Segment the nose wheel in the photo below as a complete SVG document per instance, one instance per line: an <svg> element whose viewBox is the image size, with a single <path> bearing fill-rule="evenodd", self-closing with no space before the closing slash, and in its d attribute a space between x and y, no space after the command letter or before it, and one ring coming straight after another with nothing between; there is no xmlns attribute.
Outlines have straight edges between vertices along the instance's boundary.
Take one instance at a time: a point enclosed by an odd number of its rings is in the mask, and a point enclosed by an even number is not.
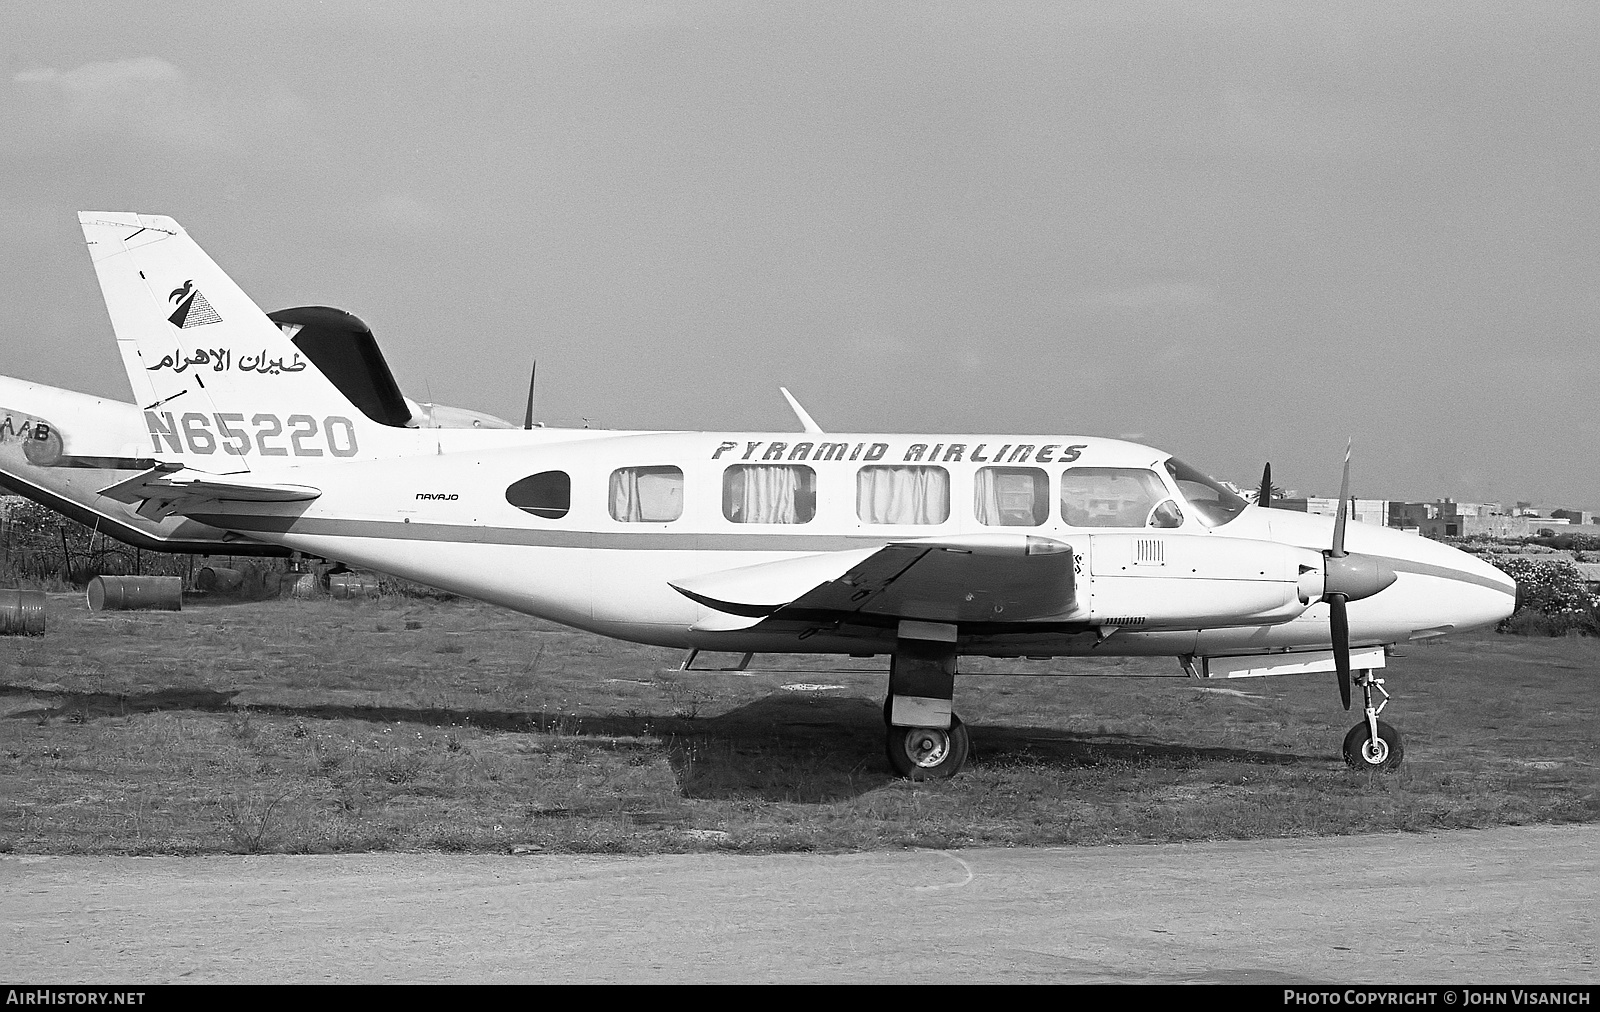
<svg viewBox="0 0 1600 1012"><path fill-rule="evenodd" d="M899 776L913 780L945 779L954 776L964 764L968 756L970 741L967 729L958 717L952 714L950 729L887 726L886 752L890 765Z"/></svg>
<svg viewBox="0 0 1600 1012"><path fill-rule="evenodd" d="M1352 768L1378 772L1386 772L1398 766L1403 758L1403 744L1398 732L1391 726L1377 718L1390 699L1383 687L1383 680L1373 676L1369 669L1357 674L1357 684L1362 689L1364 700L1364 720L1350 729L1343 742L1343 759ZM1383 695L1383 700L1374 706L1374 688Z"/></svg>
<svg viewBox="0 0 1600 1012"><path fill-rule="evenodd" d="M1403 755L1403 746L1397 731L1385 722L1376 721L1376 732L1365 722L1355 725L1345 737L1343 745L1343 756L1346 763L1353 768L1380 772L1392 769L1400 763Z"/></svg>

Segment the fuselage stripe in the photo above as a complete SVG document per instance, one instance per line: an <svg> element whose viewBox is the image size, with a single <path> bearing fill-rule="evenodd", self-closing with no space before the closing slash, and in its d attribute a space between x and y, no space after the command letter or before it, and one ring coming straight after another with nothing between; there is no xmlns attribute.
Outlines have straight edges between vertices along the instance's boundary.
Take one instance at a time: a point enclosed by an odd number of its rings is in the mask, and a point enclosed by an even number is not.
<svg viewBox="0 0 1600 1012"><path fill-rule="evenodd" d="M747 552L754 551L828 552L861 548L917 536L898 532L852 535L753 533L665 532L661 531L611 532L536 529L373 520L310 518L224 514L191 514L192 519L224 529L281 535L370 538L417 541L581 549ZM1401 558L1381 556L1394 571L1472 584L1515 596L1515 589L1487 576Z"/></svg>

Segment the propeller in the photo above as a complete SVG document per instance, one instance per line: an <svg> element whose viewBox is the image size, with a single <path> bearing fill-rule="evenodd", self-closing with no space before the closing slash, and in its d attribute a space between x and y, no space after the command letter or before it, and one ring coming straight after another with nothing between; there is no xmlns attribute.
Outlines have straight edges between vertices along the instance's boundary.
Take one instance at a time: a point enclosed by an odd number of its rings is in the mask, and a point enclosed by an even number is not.
<svg viewBox="0 0 1600 1012"><path fill-rule="evenodd" d="M1270 461L1264 467L1256 501L1257 505L1266 508L1271 508L1273 493Z"/></svg>
<svg viewBox="0 0 1600 1012"><path fill-rule="evenodd" d="M1324 601L1329 605L1331 640L1342 704L1347 711L1351 708L1351 668L1347 603L1377 594L1396 581L1394 569L1379 557L1348 553L1344 547L1350 501L1349 492L1351 444L1347 444L1340 495L1330 550L1325 552Z"/></svg>
<svg viewBox="0 0 1600 1012"><path fill-rule="evenodd" d="M527 401L524 425L524 430L531 430L534 426L533 420L534 416L534 403L537 362L534 360L530 376L530 382Z"/></svg>
<svg viewBox="0 0 1600 1012"><path fill-rule="evenodd" d="M1348 593L1326 592L1324 598L1330 606L1330 620L1331 638L1342 705L1347 712L1351 707L1351 678L1347 605ZM1333 573L1338 560L1346 559L1348 555L1344 548L1352 443L1352 439L1347 445L1339 502L1336 515L1331 548L1327 554L1327 586L1334 586Z"/></svg>

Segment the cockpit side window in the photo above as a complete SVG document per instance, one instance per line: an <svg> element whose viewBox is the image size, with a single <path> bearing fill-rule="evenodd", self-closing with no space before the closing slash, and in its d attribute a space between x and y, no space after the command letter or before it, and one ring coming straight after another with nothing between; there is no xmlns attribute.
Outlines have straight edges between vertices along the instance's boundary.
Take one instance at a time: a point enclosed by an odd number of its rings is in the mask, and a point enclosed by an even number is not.
<svg viewBox="0 0 1600 1012"><path fill-rule="evenodd" d="M1141 528L1151 524L1153 511L1170 498L1164 485L1154 472L1143 468L1076 467L1062 473L1061 502L1063 520L1070 526L1089 528ZM1161 522L1156 526L1171 526L1170 522Z"/></svg>
<svg viewBox="0 0 1600 1012"><path fill-rule="evenodd" d="M1169 458L1164 465L1175 481L1180 492L1203 523L1211 527L1218 527L1228 523L1242 512L1248 504L1244 499L1212 478L1174 458Z"/></svg>

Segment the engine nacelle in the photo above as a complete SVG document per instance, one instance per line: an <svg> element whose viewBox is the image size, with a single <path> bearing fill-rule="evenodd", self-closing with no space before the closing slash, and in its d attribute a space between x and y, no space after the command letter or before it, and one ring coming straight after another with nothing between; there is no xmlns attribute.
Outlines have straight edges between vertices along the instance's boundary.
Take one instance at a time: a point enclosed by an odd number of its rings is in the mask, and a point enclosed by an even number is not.
<svg viewBox="0 0 1600 1012"><path fill-rule="evenodd" d="M1079 585L1079 604L1088 606L1091 621L1104 626L1143 628L1183 628L1284 623L1296 617L1324 594L1324 559L1321 552L1262 540L1144 531L1138 533L1093 535L1090 539L1089 578Z"/></svg>

